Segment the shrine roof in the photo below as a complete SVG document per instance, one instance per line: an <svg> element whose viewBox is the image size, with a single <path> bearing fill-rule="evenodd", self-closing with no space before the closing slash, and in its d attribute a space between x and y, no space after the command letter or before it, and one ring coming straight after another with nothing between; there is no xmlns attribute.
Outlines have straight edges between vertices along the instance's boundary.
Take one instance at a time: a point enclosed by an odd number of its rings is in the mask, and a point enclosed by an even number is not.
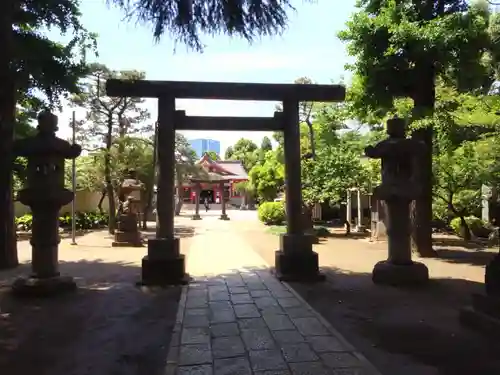
<svg viewBox="0 0 500 375"><path fill-rule="evenodd" d="M240 160L224 160L226 161L218 160L213 160L206 152L198 161L197 163L203 165L209 166L218 171L224 174L226 179L237 179L246 180L248 179L248 175L243 166Z"/></svg>
<svg viewBox="0 0 500 375"><path fill-rule="evenodd" d="M230 176L225 176L212 172L207 172L207 175L199 177L191 177L190 180L192 182L208 182L206 183L213 182L228 182L232 179L227 177L229 177Z"/></svg>

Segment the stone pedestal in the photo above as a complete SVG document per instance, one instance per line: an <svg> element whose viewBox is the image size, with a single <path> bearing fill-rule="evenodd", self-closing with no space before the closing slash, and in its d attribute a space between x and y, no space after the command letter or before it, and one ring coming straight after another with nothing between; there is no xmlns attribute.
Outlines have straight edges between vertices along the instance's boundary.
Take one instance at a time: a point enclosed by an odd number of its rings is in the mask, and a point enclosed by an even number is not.
<svg viewBox="0 0 500 375"><path fill-rule="evenodd" d="M56 295L76 291L77 286L74 280L71 276L61 276L56 276L45 278L32 277L26 278L18 278L12 285L12 291L16 296L25 297L50 297Z"/></svg>
<svg viewBox="0 0 500 375"><path fill-rule="evenodd" d="M460 320L463 325L479 330L487 334L492 334L496 336L500 335L500 253L486 266L485 277L485 284L486 294L474 294L472 297L472 306L464 308L460 311Z"/></svg>
<svg viewBox="0 0 500 375"><path fill-rule="evenodd" d="M168 239L150 239L148 242L148 254L142 260L142 285L151 285L160 286L186 284L189 279L185 271L185 256L180 253L180 247L179 238L170 238Z"/></svg>
<svg viewBox="0 0 500 375"><path fill-rule="evenodd" d="M372 272L372 279L375 284L379 284L395 286L415 286L427 283L429 279L429 275L428 268L423 263L413 262L404 265L392 263L392 262L388 260L386 261L381 261L376 264Z"/></svg>
<svg viewBox="0 0 500 375"><path fill-rule="evenodd" d="M113 247L142 247L143 245L141 235L138 228L137 214L121 214L118 219L118 227L114 235L114 240L112 244Z"/></svg>
<svg viewBox="0 0 500 375"><path fill-rule="evenodd" d="M194 213L196 214L192 215L191 219L194 220L199 220L203 219L201 217L198 213Z"/></svg>
<svg viewBox="0 0 500 375"><path fill-rule="evenodd" d="M319 272L319 265L318 254L312 250L313 236L305 234L285 234L280 237L280 248L282 249L275 252L275 273L277 278L282 281L315 282L325 280L325 276Z"/></svg>
<svg viewBox="0 0 500 375"><path fill-rule="evenodd" d="M359 233L366 233L366 227L363 225L357 225L355 229L356 232Z"/></svg>
<svg viewBox="0 0 500 375"><path fill-rule="evenodd" d="M410 200L405 197L393 197L386 201L388 216L388 260L379 262L375 266L372 273L372 279L374 283L395 286L414 286L426 284L429 279L429 273L427 267L423 263L413 262L411 258L410 219Z"/></svg>
<svg viewBox="0 0 500 375"><path fill-rule="evenodd" d="M222 213L219 219L222 220L230 220L229 216L225 213Z"/></svg>

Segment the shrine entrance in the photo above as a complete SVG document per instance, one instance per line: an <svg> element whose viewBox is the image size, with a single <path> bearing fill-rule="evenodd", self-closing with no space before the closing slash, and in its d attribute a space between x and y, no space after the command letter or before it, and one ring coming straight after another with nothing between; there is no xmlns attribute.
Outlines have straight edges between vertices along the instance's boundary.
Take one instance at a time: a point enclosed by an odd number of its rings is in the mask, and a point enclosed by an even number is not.
<svg viewBox="0 0 500 375"><path fill-rule="evenodd" d="M186 281L184 256L180 253L179 238L174 237L174 206L175 130L225 131L282 131L284 135L285 181L287 224L287 231L280 239L280 248L275 254L275 268L277 277L282 280L299 281L313 281L323 279L318 266L318 255L312 249L312 238L304 233L302 214L300 135L299 122L299 102L329 102L344 101L346 87L339 85L240 83L125 80L109 79L106 83L106 94L113 97L158 98L158 168L157 218L156 238L148 240L148 253L142 260L142 280L144 284L155 285L175 284ZM227 117L187 116L184 111L176 111L175 99L204 99L227 100L272 101L282 103L283 112L276 112L273 117Z"/></svg>
<svg viewBox="0 0 500 375"><path fill-rule="evenodd" d="M200 191L199 196L199 200L201 200L203 202L205 199L206 198L210 204L215 203L214 189L204 189Z"/></svg>

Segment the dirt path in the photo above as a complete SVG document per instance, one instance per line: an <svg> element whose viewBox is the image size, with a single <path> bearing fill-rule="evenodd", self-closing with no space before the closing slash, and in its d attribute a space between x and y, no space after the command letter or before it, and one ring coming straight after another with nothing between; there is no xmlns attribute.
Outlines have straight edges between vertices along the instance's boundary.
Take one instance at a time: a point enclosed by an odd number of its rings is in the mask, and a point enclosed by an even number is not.
<svg viewBox="0 0 500 375"><path fill-rule="evenodd" d="M375 286L371 281L371 270L377 261L386 259L385 243L371 244L364 240L339 238L334 238L315 246L315 251L319 252L321 267L328 274L329 283L311 285L292 284L295 290L326 318L385 375L468 375L472 374L489 375L500 375L500 344L489 340L475 332L462 328L458 321L458 310L469 303L471 294L483 291L484 266L493 254L469 250L456 246L441 247L440 252L444 259L429 259L423 260L428 266L433 280L427 289L421 290L403 290L389 287ZM278 237L265 232L264 228L255 225L241 229L246 239L257 252L270 264L274 264L274 251L280 246Z"/></svg>
<svg viewBox="0 0 500 375"><path fill-rule="evenodd" d="M13 270L0 272L0 374L17 375L34 374L49 375L122 375L163 374L164 366L180 293L179 287L153 291L147 291L134 287L140 276L140 261L147 248L114 248L110 246L111 240L105 233L93 232L77 239L78 246L71 246L68 240L63 240L60 246L61 273L75 276L80 288L76 294L47 300L18 300L11 297L8 286L17 275L29 272L29 266L25 265ZM19 243L19 257L22 262L30 260L30 250L27 240ZM181 251L187 254L193 233L185 225Z"/></svg>

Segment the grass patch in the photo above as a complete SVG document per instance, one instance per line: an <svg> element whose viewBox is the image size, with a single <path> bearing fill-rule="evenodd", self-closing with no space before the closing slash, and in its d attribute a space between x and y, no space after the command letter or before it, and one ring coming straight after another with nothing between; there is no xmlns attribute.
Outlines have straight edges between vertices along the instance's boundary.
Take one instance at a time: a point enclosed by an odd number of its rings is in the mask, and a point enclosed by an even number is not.
<svg viewBox="0 0 500 375"><path fill-rule="evenodd" d="M314 228L314 234L318 237L327 237L331 234L328 228L323 226L317 225L316 225L312 228ZM266 232L276 235L286 234L286 226L284 225L274 225L269 227Z"/></svg>

